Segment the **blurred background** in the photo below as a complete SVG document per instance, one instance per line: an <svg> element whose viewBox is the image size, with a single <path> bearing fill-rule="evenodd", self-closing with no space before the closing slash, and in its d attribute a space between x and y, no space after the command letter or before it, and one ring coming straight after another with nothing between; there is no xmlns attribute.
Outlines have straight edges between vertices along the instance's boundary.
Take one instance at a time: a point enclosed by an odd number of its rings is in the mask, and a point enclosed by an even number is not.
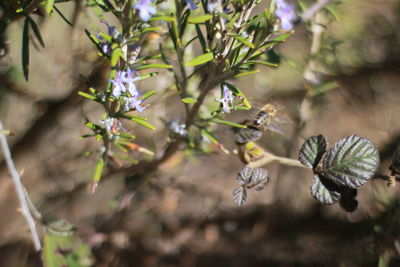
<svg viewBox="0 0 400 267"><path fill-rule="evenodd" d="M190 155L181 151L148 175L141 184L135 183L135 173L121 173L111 168L99 185L95 195L88 194L88 186L97 158L83 156L85 152L98 149L99 144L94 140L79 138L90 131L84 125L85 119L101 120L102 108L77 95L77 91L84 90L88 80L92 85L104 86L109 67L97 56L97 52L84 33L86 28L95 33L106 29L90 9L79 13L74 27L70 27L56 14L35 18L40 28L46 47L32 44L29 82L24 81L21 65L21 53L23 20L16 20L7 29L6 38L9 51L0 61L0 118L6 127L17 134L8 138L17 168L23 173L22 180L36 206L43 215L67 221L76 227L76 238L91 249L83 254L85 265L102 266L400 266L400 205L398 187L388 188L386 180L374 179L358 190L358 209L349 214L338 205L322 206L310 196L309 187L313 176L311 171L277 164L266 165L272 181L262 192L249 192L247 203L240 208L232 201L232 190L237 186L236 175L243 165L235 154L234 135L228 127L220 126L216 134L231 152L228 156L221 151L208 155ZM276 48L281 67L275 69L259 67L262 73L241 78L234 83L249 96L254 106L259 107L268 102L276 102L285 107L284 111L293 121L284 136L267 132L259 144L276 155L295 158L303 141L310 135L324 134L331 144L352 133L373 140L381 153L380 173L387 174L393 152L400 142L400 0L366 0L362 1L345 1L334 7L334 14L321 19L326 23L319 55L310 59L310 26L297 25L294 36ZM40 266L40 255L34 251L26 224L18 209L18 198L3 161L0 166L0 266ZM177 96L164 91L172 78L166 71L156 78L137 83L142 92L160 90L144 113L159 130L165 128L161 118L172 119L180 114L181 110L176 110ZM166 130L152 131L127 124L139 138L139 143L157 152L161 150L168 134ZM304 72L316 68L319 78L336 84L309 96ZM67 3L56 5L67 18L73 17L75 4ZM238 123L250 113L236 112L227 118Z"/></svg>

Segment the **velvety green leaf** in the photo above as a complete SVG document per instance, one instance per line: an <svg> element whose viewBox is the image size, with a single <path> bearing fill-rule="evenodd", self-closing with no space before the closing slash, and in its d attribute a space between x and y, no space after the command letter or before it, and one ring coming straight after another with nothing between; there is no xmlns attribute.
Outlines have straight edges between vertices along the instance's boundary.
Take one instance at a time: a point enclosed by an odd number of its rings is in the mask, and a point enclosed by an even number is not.
<svg viewBox="0 0 400 267"><path fill-rule="evenodd" d="M349 136L340 140L332 148L328 150L323 163L324 169L324 175L329 179L337 184L346 186L351 188L355 188L364 185L375 173L379 165L379 153L373 142L367 139L354 135Z"/></svg>
<svg viewBox="0 0 400 267"><path fill-rule="evenodd" d="M29 73L29 29L30 22L29 24L29 20L28 16L25 20L24 24L22 42L22 64L24 76L26 80L27 81L28 81Z"/></svg>
<svg viewBox="0 0 400 267"><path fill-rule="evenodd" d="M238 182L242 185L246 185L246 184L250 183L252 175L253 175L253 169L247 165L245 165L240 171L237 176L237 178Z"/></svg>
<svg viewBox="0 0 400 267"><path fill-rule="evenodd" d="M339 191L339 187L337 185L326 178L320 175L315 175L310 187L311 193L311 194L315 199L321 203L326 205L330 205L334 204L339 201L341 195Z"/></svg>
<svg viewBox="0 0 400 267"><path fill-rule="evenodd" d="M190 17L188 20L189 23L194 24L204 23L204 22L208 21L213 18L213 15L209 14L205 14L207 15L203 15L194 17Z"/></svg>
<svg viewBox="0 0 400 267"><path fill-rule="evenodd" d="M233 198L234 202L239 206L243 206L247 199L247 194L246 189L242 186L241 186L237 188L233 191Z"/></svg>
<svg viewBox="0 0 400 267"><path fill-rule="evenodd" d="M196 99L191 97L186 97L188 98L183 98L182 101L184 103L195 103L198 101Z"/></svg>
<svg viewBox="0 0 400 267"><path fill-rule="evenodd" d="M269 174L267 170L262 168L256 168L258 169L254 169L252 173L250 182L246 184L246 188L249 189L253 189L257 191L259 191L263 190L268 183L269 181Z"/></svg>
<svg viewBox="0 0 400 267"><path fill-rule="evenodd" d="M187 66L195 66L206 63L207 62L213 60L214 56L213 53L209 52L211 53L204 54L197 57L193 59L186 63Z"/></svg>
<svg viewBox="0 0 400 267"><path fill-rule="evenodd" d="M298 158L301 163L307 167L313 169L318 165L323 155L326 151L327 143L326 139L323 135L319 135L317 136L312 136L306 139L301 148L299 154Z"/></svg>

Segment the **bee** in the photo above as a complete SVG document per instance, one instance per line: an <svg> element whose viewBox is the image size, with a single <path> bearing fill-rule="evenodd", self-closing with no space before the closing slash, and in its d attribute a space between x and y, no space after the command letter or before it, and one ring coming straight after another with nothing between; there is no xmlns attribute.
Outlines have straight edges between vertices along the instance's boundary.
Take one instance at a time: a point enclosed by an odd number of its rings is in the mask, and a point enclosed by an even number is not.
<svg viewBox="0 0 400 267"><path fill-rule="evenodd" d="M252 119L247 119L242 123L248 127L237 130L239 131L236 134L236 142L239 144L244 144L253 141L253 142L259 140L262 136L262 131L267 129L274 132L284 135L284 131L282 127L283 124L292 122L291 120L283 115L280 111L281 108L276 104L268 103L263 106L256 114Z"/></svg>
<svg viewBox="0 0 400 267"><path fill-rule="evenodd" d="M270 121L273 116L275 116L278 110L278 107L274 104L266 104L259 110L254 119L252 123L253 126L258 127L266 124Z"/></svg>

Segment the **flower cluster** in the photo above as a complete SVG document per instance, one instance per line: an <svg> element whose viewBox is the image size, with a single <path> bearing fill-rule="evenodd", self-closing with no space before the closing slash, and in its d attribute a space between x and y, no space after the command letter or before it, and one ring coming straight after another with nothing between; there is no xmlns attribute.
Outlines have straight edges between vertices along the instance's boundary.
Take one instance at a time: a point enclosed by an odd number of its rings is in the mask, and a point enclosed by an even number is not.
<svg viewBox="0 0 400 267"><path fill-rule="evenodd" d="M275 14L280 20L281 25L282 29L287 30L291 30L293 27L293 23L297 18L297 17L294 6L289 4L284 1L286 0L276 0L276 7Z"/></svg>
<svg viewBox="0 0 400 267"><path fill-rule="evenodd" d="M141 20L146 22L147 21L156 13L156 9L155 7L151 5L153 1L151 0L138 0L134 5L133 7L139 12L139 16L141 19Z"/></svg>
<svg viewBox="0 0 400 267"><path fill-rule="evenodd" d="M187 4L190 10L194 10L198 8L198 7L194 2L193 0L185 0L185 1Z"/></svg>
<svg viewBox="0 0 400 267"><path fill-rule="evenodd" d="M110 117L109 117L105 119L100 121L100 125L104 126L104 127L108 133L109 132L113 130L118 131L121 129L122 125L120 121L114 118Z"/></svg>
<svg viewBox="0 0 400 267"><path fill-rule="evenodd" d="M140 94L134 82L140 80L140 75L134 70L133 70L129 68L125 71L118 71L115 76L115 79L110 81L113 85L112 91L112 95L118 99L124 92L126 94L122 98L124 104L123 107L124 111L128 111L133 109L139 111L139 112L143 111L146 107L141 106L142 100L139 100Z"/></svg>
<svg viewBox="0 0 400 267"><path fill-rule="evenodd" d="M226 86L224 86L223 89L223 97L220 99L216 99L216 101L221 103L222 104L222 108L224 113L230 113L230 111L233 107L233 101L235 96L234 95L230 89Z"/></svg>

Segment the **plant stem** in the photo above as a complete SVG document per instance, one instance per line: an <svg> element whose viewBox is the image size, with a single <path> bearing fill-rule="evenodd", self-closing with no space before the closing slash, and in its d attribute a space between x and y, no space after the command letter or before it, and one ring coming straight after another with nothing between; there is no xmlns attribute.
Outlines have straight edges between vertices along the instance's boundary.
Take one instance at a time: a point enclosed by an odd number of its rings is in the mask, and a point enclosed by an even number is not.
<svg viewBox="0 0 400 267"><path fill-rule="evenodd" d="M24 216L30 229L35 248L38 252L41 248L41 244L39 236L36 229L36 225L32 215L30 211L28 201L29 197L27 195L21 182L21 179L19 174L15 167L14 163L12 159L10 150L5 135L1 133L3 129L3 125L1 121L0 122L0 141L4 156L13 182L21 205L22 213Z"/></svg>
<svg viewBox="0 0 400 267"><path fill-rule="evenodd" d="M264 152L264 154L263 158L260 159L249 164L250 167L253 168L257 168L272 162L277 162L284 165L303 168L308 168L300 163L298 160L293 159L284 157L280 157L273 154L272 153Z"/></svg>

